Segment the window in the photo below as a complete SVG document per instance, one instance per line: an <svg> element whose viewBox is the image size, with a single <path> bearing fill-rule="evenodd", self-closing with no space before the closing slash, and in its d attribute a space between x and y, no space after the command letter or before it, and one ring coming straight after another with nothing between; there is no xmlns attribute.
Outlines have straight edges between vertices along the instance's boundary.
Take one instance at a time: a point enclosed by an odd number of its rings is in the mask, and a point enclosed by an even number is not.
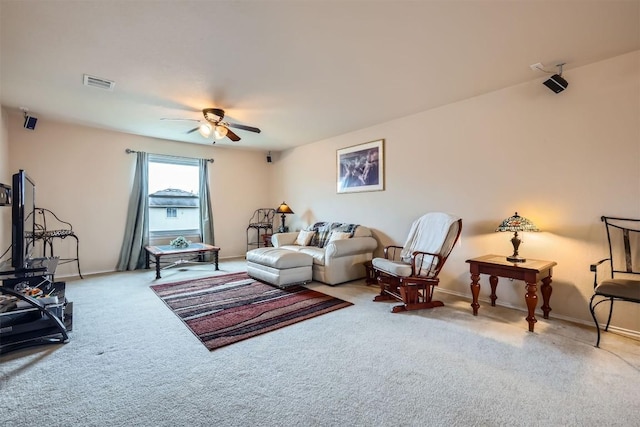
<svg viewBox="0 0 640 427"><path fill-rule="evenodd" d="M149 188L149 226L150 240L155 243L170 240L178 236L184 236L192 241L201 239L200 223L199 170L197 159L188 159L157 155L149 155L149 164L148 180Z"/></svg>

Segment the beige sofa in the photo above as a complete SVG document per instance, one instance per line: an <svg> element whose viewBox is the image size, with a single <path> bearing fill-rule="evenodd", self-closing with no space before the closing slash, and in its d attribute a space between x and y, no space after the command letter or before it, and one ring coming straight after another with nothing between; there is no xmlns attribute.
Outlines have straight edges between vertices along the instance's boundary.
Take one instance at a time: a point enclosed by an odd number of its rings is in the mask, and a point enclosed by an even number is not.
<svg viewBox="0 0 640 427"><path fill-rule="evenodd" d="M312 274L313 280L333 285L366 277L364 263L372 260L374 251L377 247L377 242L372 236L371 230L364 226L352 224L330 223L321 222L315 224L307 229L300 232L277 233L272 236L272 243L274 247L309 255L313 259L312 268Z"/></svg>

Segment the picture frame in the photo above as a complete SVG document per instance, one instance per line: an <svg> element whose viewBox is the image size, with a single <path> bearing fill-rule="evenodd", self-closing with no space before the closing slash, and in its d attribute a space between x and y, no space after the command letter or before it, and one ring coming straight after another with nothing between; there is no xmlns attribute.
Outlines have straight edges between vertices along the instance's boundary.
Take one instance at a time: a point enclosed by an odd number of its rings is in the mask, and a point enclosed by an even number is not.
<svg viewBox="0 0 640 427"><path fill-rule="evenodd" d="M384 139L381 139L337 150L336 160L337 182L337 194L358 192L377 191L384 191Z"/></svg>

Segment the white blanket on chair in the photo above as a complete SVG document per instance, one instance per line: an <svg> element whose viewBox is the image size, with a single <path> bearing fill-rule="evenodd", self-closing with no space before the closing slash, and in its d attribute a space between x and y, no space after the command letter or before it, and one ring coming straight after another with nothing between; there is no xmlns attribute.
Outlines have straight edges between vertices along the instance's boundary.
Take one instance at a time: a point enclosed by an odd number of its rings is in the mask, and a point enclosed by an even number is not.
<svg viewBox="0 0 640 427"><path fill-rule="evenodd" d="M401 258L404 262L411 263L411 254L415 251L429 252L439 254L444 244L452 224L459 220L459 218L446 213L436 212L432 212L424 215L415 221L412 225L406 242L401 253Z"/></svg>

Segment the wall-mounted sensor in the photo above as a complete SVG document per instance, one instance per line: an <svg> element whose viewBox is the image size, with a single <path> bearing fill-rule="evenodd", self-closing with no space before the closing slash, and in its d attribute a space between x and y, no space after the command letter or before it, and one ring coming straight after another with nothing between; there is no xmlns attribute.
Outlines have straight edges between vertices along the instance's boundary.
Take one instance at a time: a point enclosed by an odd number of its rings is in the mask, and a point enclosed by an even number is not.
<svg viewBox="0 0 640 427"><path fill-rule="evenodd" d="M24 122L23 126L25 129L34 130L38 119L37 118L33 116L28 114L28 109L22 106L21 110L23 111L24 117Z"/></svg>
<svg viewBox="0 0 640 427"><path fill-rule="evenodd" d="M24 128L31 130L34 130L38 119L36 117L28 115L25 115L24 124Z"/></svg>
<svg viewBox="0 0 640 427"><path fill-rule="evenodd" d="M554 74L554 75L543 83L543 84L556 93L561 92L567 88L568 84L566 80L558 74Z"/></svg>
<svg viewBox="0 0 640 427"><path fill-rule="evenodd" d="M561 63L557 64L558 69L558 73L556 74L551 71L547 71L542 63L530 64L530 68L534 71L540 71L549 74L553 74L550 78L542 83L555 93L560 93L568 87L568 83L562 76L562 68L566 63Z"/></svg>
<svg viewBox="0 0 640 427"><path fill-rule="evenodd" d="M558 73L553 75L547 80L542 83L555 93L559 93L563 91L568 87L568 83L562 76L562 70L564 63L557 64L558 69ZM546 72L550 74L553 73L543 69L542 67L535 67L542 71ZM532 67L539 64L535 64L530 67L534 68Z"/></svg>

